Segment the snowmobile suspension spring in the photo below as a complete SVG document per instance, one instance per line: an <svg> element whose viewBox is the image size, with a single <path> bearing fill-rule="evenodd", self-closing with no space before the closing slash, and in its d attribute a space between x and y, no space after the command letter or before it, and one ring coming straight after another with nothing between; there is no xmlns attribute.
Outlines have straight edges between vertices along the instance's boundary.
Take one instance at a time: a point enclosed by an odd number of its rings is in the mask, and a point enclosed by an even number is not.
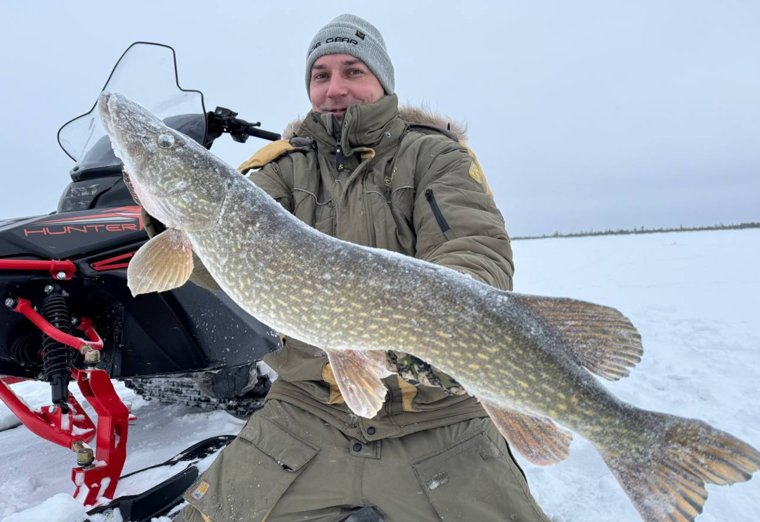
<svg viewBox="0 0 760 522"><path fill-rule="evenodd" d="M51 386L52 402L67 410L66 404L68 399L68 385L76 354L73 349L43 334L42 348L43 364L43 371ZM43 301L42 314L49 323L62 332L70 334L72 329L71 320L66 294L58 285L54 285L52 289Z"/></svg>

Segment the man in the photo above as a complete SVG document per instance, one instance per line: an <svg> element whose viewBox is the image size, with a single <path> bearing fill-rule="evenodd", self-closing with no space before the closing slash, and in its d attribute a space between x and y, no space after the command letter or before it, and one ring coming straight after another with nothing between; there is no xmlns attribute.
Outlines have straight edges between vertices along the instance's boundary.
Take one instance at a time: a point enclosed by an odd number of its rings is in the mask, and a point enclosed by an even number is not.
<svg viewBox="0 0 760 522"><path fill-rule="evenodd" d="M264 359L279 375L262 410L253 415L239 435L186 494L189 505L180 516L186 520L245 521L344 520L425 521L542 521L547 520L531 497L527 485L506 444L478 402L463 392L449 376L406 354L389 353L389 360L401 373L385 379L387 394L384 406L373 419L358 418L345 405L324 352L294 339L283 339L283 349ZM311 42L307 52L306 85L313 110L294 127L288 139L268 145L240 167L257 184L301 220L327 234L359 244L391 250L450 267L499 288L511 289L513 269L509 239L484 177L473 154L445 125L413 111L400 116L394 91L394 71L380 32L366 21L353 15L341 15L322 28Z"/></svg>

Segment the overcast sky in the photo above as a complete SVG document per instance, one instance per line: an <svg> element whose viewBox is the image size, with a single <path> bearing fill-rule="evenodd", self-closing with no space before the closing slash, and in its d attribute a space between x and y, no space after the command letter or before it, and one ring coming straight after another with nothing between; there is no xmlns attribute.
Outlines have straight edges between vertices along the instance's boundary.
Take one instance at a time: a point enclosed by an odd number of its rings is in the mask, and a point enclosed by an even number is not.
<svg viewBox="0 0 760 522"><path fill-rule="evenodd" d="M277 131L310 109L304 83L305 51L313 34L336 15L349 11L368 19L382 31L396 70L396 89L402 103L421 104L468 125L470 142L481 162L512 236L616 228L706 225L760 220L760 3L752 0L514 1L387 0L379 2L298 1L283 2L190 0L109 2L0 0L0 99L2 103L0 219L40 214L54 210L73 163L57 146L56 135L59 125L90 109L118 57L133 41L146 40L169 44L177 50L181 85L204 91L208 108L222 105L238 111L242 117ZM212 150L235 166L265 143L256 139L243 146L226 138Z"/></svg>

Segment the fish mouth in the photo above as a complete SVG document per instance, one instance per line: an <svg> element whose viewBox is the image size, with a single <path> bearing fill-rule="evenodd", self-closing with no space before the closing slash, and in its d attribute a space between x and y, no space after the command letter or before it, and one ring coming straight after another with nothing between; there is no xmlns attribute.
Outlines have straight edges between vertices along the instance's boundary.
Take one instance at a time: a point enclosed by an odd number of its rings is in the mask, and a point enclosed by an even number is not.
<svg viewBox="0 0 760 522"><path fill-rule="evenodd" d="M111 93L103 92L98 98L98 103L97 101L99 111L102 117L106 120L110 120L110 108L108 107L108 103L111 97Z"/></svg>
<svg viewBox="0 0 760 522"><path fill-rule="evenodd" d="M101 119L102 124L109 135L112 133L111 118L112 117L111 110L109 103L111 99L111 93L103 92L98 98L97 105L98 109Z"/></svg>
<svg viewBox="0 0 760 522"><path fill-rule="evenodd" d="M119 142L123 141L121 138L122 133L116 123L117 120L123 120L120 116L124 114L124 105L127 100L124 96L117 93L104 92L98 97L97 104L97 108L100 115L101 122L114 144L114 138Z"/></svg>

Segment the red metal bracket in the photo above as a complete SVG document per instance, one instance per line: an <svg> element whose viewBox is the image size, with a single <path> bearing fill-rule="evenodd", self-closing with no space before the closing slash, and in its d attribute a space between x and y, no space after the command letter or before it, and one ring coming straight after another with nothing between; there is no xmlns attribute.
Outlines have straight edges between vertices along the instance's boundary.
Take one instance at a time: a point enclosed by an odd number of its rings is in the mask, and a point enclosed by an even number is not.
<svg viewBox="0 0 760 522"><path fill-rule="evenodd" d="M97 415L97 428L73 395L70 395L67 404L70 412L63 414L60 407L46 406L35 412L9 388L8 384L18 379L6 377L0 378L0 398L30 431L47 440L64 447L74 450L77 444L85 445L95 439L96 446L95 459L91 466L72 468L72 480L76 486L74 496L86 506L94 506L106 499L112 499L126 459L126 448L128 436L128 423L135 419L114 389L106 370L81 370L73 369L72 374L85 398L93 407Z"/></svg>
<svg viewBox="0 0 760 522"><path fill-rule="evenodd" d="M85 506L94 506L104 499L112 499L125 461L129 420L134 419L114 389L109 376L104 370L73 370L72 373L86 399L93 406L98 417L95 461L92 466L72 468L72 479L76 486L74 496L82 501Z"/></svg>
<svg viewBox="0 0 760 522"><path fill-rule="evenodd" d="M22 298L18 298L16 303L12 310L20 313L26 317L46 335L61 343L80 351L85 347L94 350L102 350L103 346L103 341L93 327L92 321L86 318L82 318L80 323L77 328L84 332L88 340L65 333L55 327L42 317L34 308L29 300Z"/></svg>
<svg viewBox="0 0 760 522"><path fill-rule="evenodd" d="M49 441L70 449L75 442L89 442L95 435L95 427L89 417L73 395L69 395L67 403L69 409L69 413L62 413L61 407L46 406L35 412L10 389L9 384L18 381L15 379L1 378L0 383L0 398L28 429L37 435Z"/></svg>
<svg viewBox="0 0 760 522"><path fill-rule="evenodd" d="M47 271L54 279L61 280L70 280L76 272L76 266L71 260L24 260L0 259L0 270L20 270Z"/></svg>

